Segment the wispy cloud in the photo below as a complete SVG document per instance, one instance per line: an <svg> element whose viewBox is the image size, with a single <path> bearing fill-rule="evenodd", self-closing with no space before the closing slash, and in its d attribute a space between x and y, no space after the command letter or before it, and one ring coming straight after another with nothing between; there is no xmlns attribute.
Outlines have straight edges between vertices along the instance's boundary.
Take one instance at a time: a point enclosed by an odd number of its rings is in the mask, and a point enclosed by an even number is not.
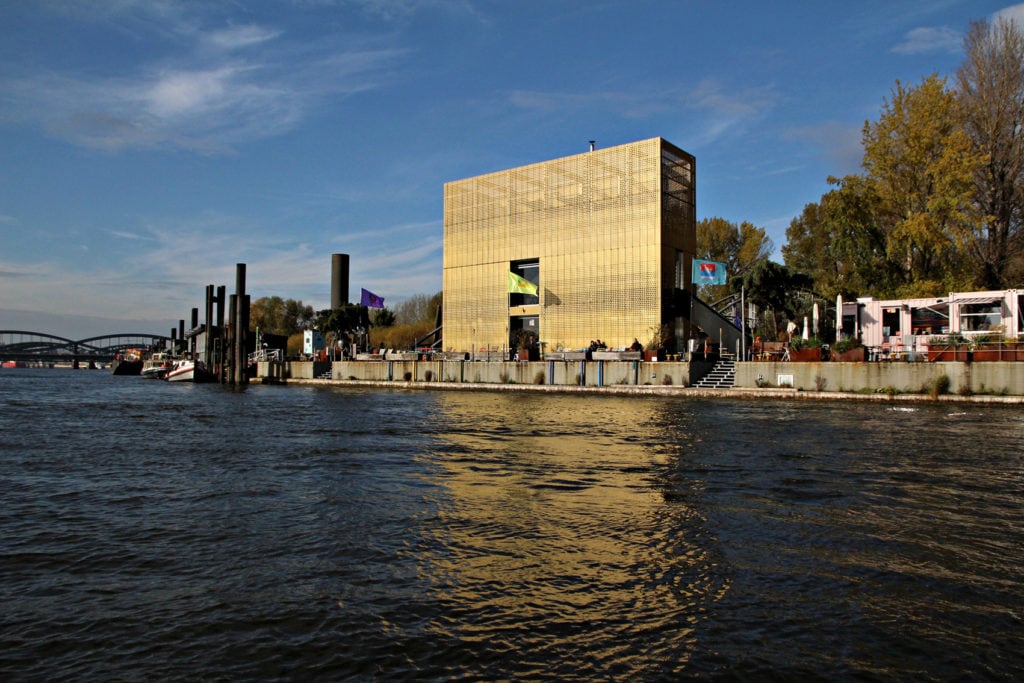
<svg viewBox="0 0 1024 683"><path fill-rule="evenodd" d="M569 92L534 91L521 89L510 91L507 95L508 103L517 109L532 110L567 117L584 110L591 110L596 107L624 117L633 118L645 116L654 111L664 110L667 106L665 102L646 92L636 92L605 90Z"/></svg>
<svg viewBox="0 0 1024 683"><path fill-rule="evenodd" d="M829 160L834 170L831 174L838 176L855 173L860 170L863 154L861 125L834 121L825 121L818 124L791 128L786 133L787 138L808 142L821 150L823 156Z"/></svg>
<svg viewBox="0 0 1024 683"><path fill-rule="evenodd" d="M684 137L693 148L706 145L764 118L774 107L781 97L770 84L731 88L719 79L708 77L695 84L681 84L667 91L664 86L653 88L638 86L634 89L567 92L553 92L522 90L511 91L508 95L508 102L515 107L563 117L570 117L581 111L592 112L595 108L625 118L645 119L676 109L683 109L696 113Z"/></svg>
<svg viewBox="0 0 1024 683"><path fill-rule="evenodd" d="M21 66L20 74L9 68L11 75L0 78L0 88L6 95L4 119L27 125L42 125L49 134L82 146L114 151L133 148L171 147L208 153L225 153L250 140L275 136L295 128L307 115L328 98L348 95L377 87L387 78L385 70L405 52L387 47L366 47L362 41L351 39L343 46L338 38L329 36L319 41L289 42L277 28L252 24L208 29L176 16L174 23L174 51L132 68L130 72L89 73Z"/></svg>
<svg viewBox="0 0 1024 683"><path fill-rule="evenodd" d="M940 52L953 53L959 52L962 47L962 33L946 27L920 27L907 32L902 41L893 47L891 51L898 54L914 55L919 54L928 54Z"/></svg>
<svg viewBox="0 0 1024 683"><path fill-rule="evenodd" d="M696 148L708 145L738 130L744 129L767 116L781 98L772 86L766 85L733 89L728 87L718 80L711 78L705 78L681 100L684 106L703 115L696 123L697 129L689 136L691 147Z"/></svg>
<svg viewBox="0 0 1024 683"><path fill-rule="evenodd" d="M233 51L243 48L247 48L272 41L280 35L278 31L255 25L245 25L243 26L233 26L225 29L212 31L201 35L199 43L220 51Z"/></svg>

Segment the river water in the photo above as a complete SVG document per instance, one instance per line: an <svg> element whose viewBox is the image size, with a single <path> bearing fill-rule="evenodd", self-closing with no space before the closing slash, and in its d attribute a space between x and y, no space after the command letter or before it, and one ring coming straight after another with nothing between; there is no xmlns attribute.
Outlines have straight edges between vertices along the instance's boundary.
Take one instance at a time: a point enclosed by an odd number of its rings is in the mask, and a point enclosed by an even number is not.
<svg viewBox="0 0 1024 683"><path fill-rule="evenodd" d="M0 370L0 676L5 680L664 680L695 679L1018 680L1024 676L1024 414L1019 406L753 401L251 385L242 392L211 385L180 385L88 370Z"/></svg>

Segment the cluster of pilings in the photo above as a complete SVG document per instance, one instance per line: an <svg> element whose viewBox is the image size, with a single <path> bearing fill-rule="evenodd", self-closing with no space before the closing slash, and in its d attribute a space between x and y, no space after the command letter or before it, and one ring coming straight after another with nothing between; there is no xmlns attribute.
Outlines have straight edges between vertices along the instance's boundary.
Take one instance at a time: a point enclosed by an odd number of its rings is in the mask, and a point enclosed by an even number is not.
<svg viewBox="0 0 1024 683"><path fill-rule="evenodd" d="M235 293L227 297L225 286L206 285L205 323L200 324L198 307L191 310L191 326L186 332L184 320L179 320L178 329L171 329L171 347L173 355L186 354L193 359L201 360L205 369L204 380L244 386L249 380L249 369L248 356L255 343L249 332L250 310L250 296L245 293L246 283L246 264L236 264L236 282ZM200 381L198 371L195 380Z"/></svg>

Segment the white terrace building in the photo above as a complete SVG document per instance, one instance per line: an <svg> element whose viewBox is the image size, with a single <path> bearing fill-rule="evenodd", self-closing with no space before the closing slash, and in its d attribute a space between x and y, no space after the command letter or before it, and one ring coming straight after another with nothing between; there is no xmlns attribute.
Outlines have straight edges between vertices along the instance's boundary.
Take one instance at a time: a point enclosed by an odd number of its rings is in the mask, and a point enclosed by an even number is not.
<svg viewBox="0 0 1024 683"><path fill-rule="evenodd" d="M926 350L930 336L958 333L968 338L981 335L996 335L1005 338L1024 338L1024 291L1012 290L952 293L948 297L893 300L875 300L871 298L861 298L851 302L837 301L837 308L843 312L837 323L836 339L846 336L857 338L867 347L910 356Z"/></svg>

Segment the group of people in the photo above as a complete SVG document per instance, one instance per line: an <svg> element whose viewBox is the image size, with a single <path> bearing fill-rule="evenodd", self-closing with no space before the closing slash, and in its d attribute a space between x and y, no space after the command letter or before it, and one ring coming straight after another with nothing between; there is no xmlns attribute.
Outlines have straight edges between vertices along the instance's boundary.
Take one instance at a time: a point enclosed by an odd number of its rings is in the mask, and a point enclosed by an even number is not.
<svg viewBox="0 0 1024 683"><path fill-rule="evenodd" d="M592 352L597 351L606 350L607 346L601 339L591 340L588 350ZM631 351L640 351L643 349L643 345L639 342L637 338L634 338L633 343L627 348Z"/></svg>

